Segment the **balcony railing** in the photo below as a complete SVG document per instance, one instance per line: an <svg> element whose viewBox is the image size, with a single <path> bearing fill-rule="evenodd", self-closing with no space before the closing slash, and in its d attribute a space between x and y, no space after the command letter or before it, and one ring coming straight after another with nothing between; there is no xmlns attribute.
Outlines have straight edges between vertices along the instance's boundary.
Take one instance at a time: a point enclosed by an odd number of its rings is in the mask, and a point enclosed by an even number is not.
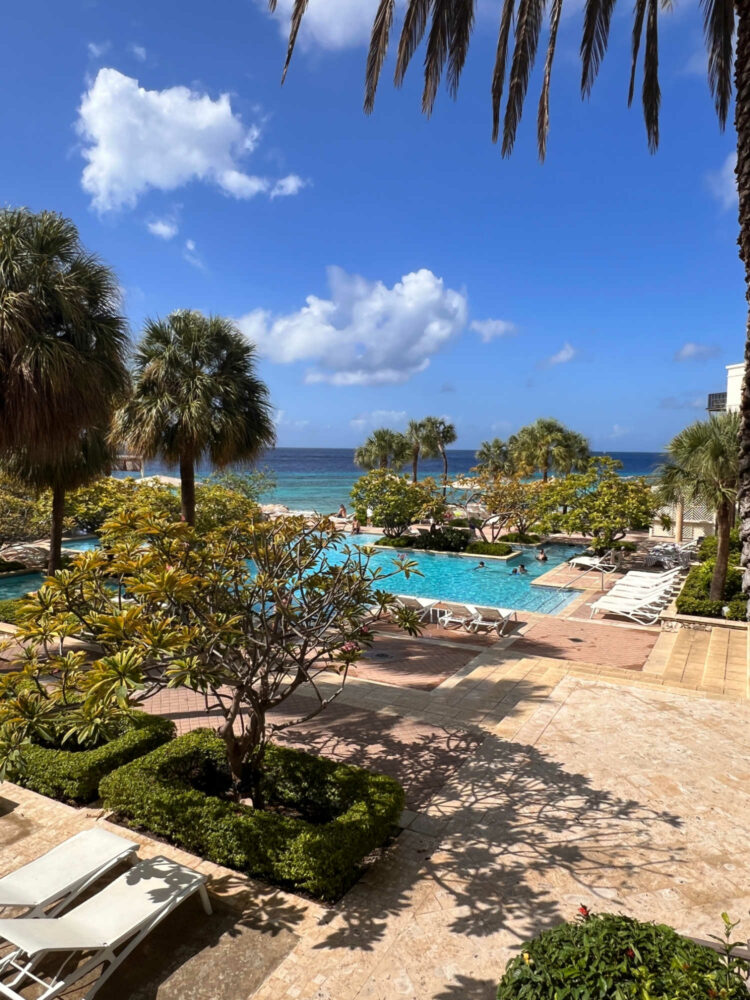
<svg viewBox="0 0 750 1000"><path fill-rule="evenodd" d="M727 392L721 392L719 393L712 393L708 394L708 401L707 408L709 412L722 412L726 409L727 397Z"/></svg>

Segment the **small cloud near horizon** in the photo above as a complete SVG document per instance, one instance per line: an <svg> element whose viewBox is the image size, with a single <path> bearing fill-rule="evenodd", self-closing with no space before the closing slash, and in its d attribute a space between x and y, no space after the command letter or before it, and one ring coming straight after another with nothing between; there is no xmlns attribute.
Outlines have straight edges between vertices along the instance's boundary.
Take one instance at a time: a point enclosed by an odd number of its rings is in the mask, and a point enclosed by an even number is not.
<svg viewBox="0 0 750 1000"><path fill-rule="evenodd" d="M387 427L394 427L398 429L405 425L408 415L406 411L386 410L373 410L372 412L360 414L349 421L349 425L354 429L360 431L366 428Z"/></svg>
<svg viewBox="0 0 750 1000"><path fill-rule="evenodd" d="M566 341L562 348L558 352L539 362L539 367L546 368L554 367L563 364L569 363L577 356L578 352L570 343Z"/></svg>
<svg viewBox="0 0 750 1000"><path fill-rule="evenodd" d="M517 328L512 322L500 319L487 319L483 320L475 320L470 323L470 330L477 332L484 343L488 343L492 340L498 338L513 335L517 333Z"/></svg>
<svg viewBox="0 0 750 1000"><path fill-rule="evenodd" d="M688 341L674 354L674 362L701 361L715 358L721 353L718 345L702 344L695 342Z"/></svg>

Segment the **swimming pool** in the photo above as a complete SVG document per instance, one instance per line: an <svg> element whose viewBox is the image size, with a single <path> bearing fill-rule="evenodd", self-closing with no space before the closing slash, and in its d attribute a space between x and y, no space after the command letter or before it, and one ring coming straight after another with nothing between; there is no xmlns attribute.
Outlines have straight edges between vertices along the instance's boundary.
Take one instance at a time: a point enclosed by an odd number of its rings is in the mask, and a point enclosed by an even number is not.
<svg viewBox="0 0 750 1000"><path fill-rule="evenodd" d="M578 594L576 590L533 586L533 580L581 551L580 547L554 544L546 548L548 563L538 563L535 558L537 550L530 547L523 556L510 562L487 559L485 569L476 568L481 557L473 558L451 554L438 554L406 550L379 551L372 557L371 566L381 566L386 573L393 568L393 561L401 552L417 562L421 576L413 575L408 578L400 574L383 583L383 589L415 596L554 614L562 610ZM39 587L44 576L39 572L0 580L0 600L18 597ZM349 544L364 545L381 541L381 536L362 534L346 539ZM65 547L85 551L97 546L96 538L63 543ZM512 575L512 569L521 562L528 568L528 576ZM332 553L329 561L338 561Z"/></svg>
<svg viewBox="0 0 750 1000"><path fill-rule="evenodd" d="M485 558L485 569L476 569L481 557L469 558L465 555L439 554L408 550L379 551L372 557L371 566L381 566L386 572L393 568L393 561L400 553L416 561L422 576L411 575L407 580L402 573L390 579L382 588L398 593L415 596L554 614L563 609L579 592L575 590L532 585L534 580L581 551L580 547L556 544L544 547L549 559L545 564L536 561L537 548L519 546L525 554L509 562ZM382 536L362 534L348 539L349 543L364 544L380 542ZM528 571L528 575L512 575L512 569L523 562Z"/></svg>

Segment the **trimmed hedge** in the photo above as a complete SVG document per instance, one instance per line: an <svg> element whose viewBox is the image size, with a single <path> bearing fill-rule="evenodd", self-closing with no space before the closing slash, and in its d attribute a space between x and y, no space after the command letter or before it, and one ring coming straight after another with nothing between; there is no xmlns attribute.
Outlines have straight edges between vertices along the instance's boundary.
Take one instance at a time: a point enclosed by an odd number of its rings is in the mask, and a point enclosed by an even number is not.
<svg viewBox="0 0 750 1000"><path fill-rule="evenodd" d="M676 609L678 613L704 617L723 618L723 606L729 604L731 609L735 600L741 595L742 585L742 572L738 566L729 566L723 599L713 601L709 596L711 579L716 559L709 559L690 568L682 590L676 601Z"/></svg>
<svg viewBox="0 0 750 1000"><path fill-rule="evenodd" d="M583 907L584 918L575 923L566 923L545 932L523 946L520 954L508 963L497 992L498 1000L619 1000L695 1000L712 997L728 1000L747 1000L742 961L730 959L731 967L714 951L682 937L666 925L639 922L623 915L606 914L592 915Z"/></svg>
<svg viewBox="0 0 750 1000"><path fill-rule="evenodd" d="M21 562L12 560L7 560L0 558L0 573L13 572L23 570L26 568L25 564Z"/></svg>
<svg viewBox="0 0 750 1000"><path fill-rule="evenodd" d="M513 550L512 546L504 542L489 542L475 541L469 543L466 549L467 553L483 555L505 556L510 555Z"/></svg>
<svg viewBox="0 0 750 1000"><path fill-rule="evenodd" d="M541 536L538 534L521 533L517 532L511 532L501 536L501 540L505 542L512 542L524 544L535 544L541 542Z"/></svg>
<svg viewBox="0 0 750 1000"><path fill-rule="evenodd" d="M404 806L403 788L392 778L273 744L267 748L263 791L269 805L291 807L299 816L255 810L223 798L231 784L222 740L210 730L195 730L108 775L99 786L104 805L140 829L144 829L210 861L286 887L305 891L328 900L336 899L356 881L363 858L386 841Z"/></svg>
<svg viewBox="0 0 750 1000"><path fill-rule="evenodd" d="M449 527L443 527L431 533L425 533L417 536L405 535L392 538L383 537L376 543L396 548L407 548L417 550L428 550L442 552L462 552L466 550L469 539L469 533L465 530Z"/></svg>
<svg viewBox="0 0 750 1000"><path fill-rule="evenodd" d="M29 744L23 747L20 767L12 776L12 780L43 795L64 801L85 804L97 799L100 780L113 771L169 741L174 737L175 728L172 722L160 717L138 712L122 734L109 742L93 749L72 751Z"/></svg>
<svg viewBox="0 0 750 1000"><path fill-rule="evenodd" d="M718 540L716 536L704 536L700 542L698 550L698 559L702 562L715 558L717 553ZM729 553L729 561L730 565L739 565L741 550L741 543L739 537L739 531L735 528L730 532Z"/></svg>
<svg viewBox="0 0 750 1000"><path fill-rule="evenodd" d="M20 598L15 598L0 600L0 622L13 625L17 624L19 613L26 600L25 596Z"/></svg>

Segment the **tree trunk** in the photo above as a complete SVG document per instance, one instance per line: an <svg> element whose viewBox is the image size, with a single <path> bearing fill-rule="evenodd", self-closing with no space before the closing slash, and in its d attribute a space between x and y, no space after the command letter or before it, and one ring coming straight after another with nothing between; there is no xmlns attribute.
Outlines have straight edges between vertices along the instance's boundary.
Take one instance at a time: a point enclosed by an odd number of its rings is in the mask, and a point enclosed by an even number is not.
<svg viewBox="0 0 750 1000"><path fill-rule="evenodd" d="M441 447L440 450L443 462L444 477L443 490L443 497L445 498L447 492L448 470L448 463L447 454L445 448Z"/></svg>
<svg viewBox="0 0 750 1000"><path fill-rule="evenodd" d="M194 461L192 455L182 454L180 460L181 498L181 518L191 526L195 526L195 478Z"/></svg>
<svg viewBox="0 0 750 1000"><path fill-rule="evenodd" d="M388 455L386 454L380 455L379 464L380 469L387 469L389 462Z"/></svg>
<svg viewBox="0 0 750 1000"><path fill-rule="evenodd" d="M745 2L736 4L737 18L737 29L735 53L735 123L737 134L737 158L736 173L739 197L739 214L740 232L738 242L745 271L746 295L749 310L745 346L745 371L741 400L740 456L739 471L739 502L740 534L742 543L743 589L746 596L750 596L750 383L747 378L750 367L750 10ZM750 658L750 644L748 644L748 655Z"/></svg>
<svg viewBox="0 0 750 1000"><path fill-rule="evenodd" d="M730 514L730 505L724 500L719 506L716 519L717 541L717 552L715 565L710 585L710 600L723 600L727 575L729 554Z"/></svg>
<svg viewBox="0 0 750 1000"><path fill-rule="evenodd" d="M417 483L418 479L418 464L420 451L419 447L414 447L412 454L412 465L413 483Z"/></svg>
<svg viewBox="0 0 750 1000"><path fill-rule="evenodd" d="M60 568L62 536L65 504L65 488L56 485L52 491L52 511L50 541L48 557L48 572L51 576Z"/></svg>
<svg viewBox="0 0 750 1000"><path fill-rule="evenodd" d="M227 721L219 731L226 747L227 762L230 770L234 797L238 801L243 796L249 795L254 809L262 809L265 804L262 792L262 772L265 753L265 717L253 712L247 719L247 727L242 736L236 736L232 722Z"/></svg>

